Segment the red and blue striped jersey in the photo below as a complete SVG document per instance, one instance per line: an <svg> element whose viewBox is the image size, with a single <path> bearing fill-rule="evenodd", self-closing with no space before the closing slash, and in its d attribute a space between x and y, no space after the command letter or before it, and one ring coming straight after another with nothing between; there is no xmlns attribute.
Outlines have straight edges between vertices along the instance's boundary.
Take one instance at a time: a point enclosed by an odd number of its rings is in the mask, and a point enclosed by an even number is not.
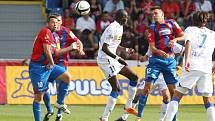
<svg viewBox="0 0 215 121"><path fill-rule="evenodd" d="M51 31L51 30L46 27L42 28L37 36L33 46L33 49L31 57L31 61L43 64L44 65L48 64L48 60L45 55L44 51L43 44L51 45L53 41L54 37L53 39L53 35Z"/></svg>
<svg viewBox="0 0 215 121"><path fill-rule="evenodd" d="M79 41L78 40L78 39L70 29L63 26L61 26L61 28L57 33L59 37L60 41L60 48L65 48L71 45L71 43ZM64 66L68 66L69 55L69 51L68 53L66 53L62 55L58 56L55 58L55 62L56 64L63 63Z"/></svg>
<svg viewBox="0 0 215 121"><path fill-rule="evenodd" d="M170 40L174 39L176 35L182 32L182 30L178 24L177 24L175 20L171 19L167 19L169 20L165 20L165 23L159 24L160 23L155 23L151 24L148 30L148 42L151 43L155 43L155 46L156 48L161 50L169 54L173 54L174 50L173 52L173 47L169 47L168 45Z"/></svg>

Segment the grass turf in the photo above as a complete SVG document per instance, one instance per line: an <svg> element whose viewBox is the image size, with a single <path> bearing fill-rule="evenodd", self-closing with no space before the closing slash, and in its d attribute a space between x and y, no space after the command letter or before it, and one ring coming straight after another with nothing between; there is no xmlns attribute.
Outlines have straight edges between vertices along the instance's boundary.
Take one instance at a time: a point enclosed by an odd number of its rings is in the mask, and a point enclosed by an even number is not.
<svg viewBox="0 0 215 121"><path fill-rule="evenodd" d="M70 116L69 114L64 114L63 121L98 121L98 117L102 115L105 105L70 105L69 108L71 112ZM0 121L33 121L32 105L0 105ZM177 117L178 121L207 121L207 115L205 110L203 106L201 105L181 105L179 108L178 116ZM147 105L143 112L143 121L158 121L159 117L159 113L160 107L159 105ZM123 105L116 105L115 109L113 111L110 116L109 121L113 121L121 116L123 107ZM135 116L129 116L129 119L126 121L135 121ZM43 113L42 116L44 116L46 112L44 105L43 104L42 109ZM55 119L55 115L51 117L50 121L54 121ZM54 110L56 112L57 112L55 108Z"/></svg>

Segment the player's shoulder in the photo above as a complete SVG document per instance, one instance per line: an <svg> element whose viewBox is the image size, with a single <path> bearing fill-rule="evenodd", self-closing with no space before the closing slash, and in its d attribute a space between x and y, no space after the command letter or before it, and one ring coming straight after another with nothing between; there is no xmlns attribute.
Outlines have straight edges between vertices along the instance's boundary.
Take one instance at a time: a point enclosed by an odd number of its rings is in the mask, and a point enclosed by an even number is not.
<svg viewBox="0 0 215 121"><path fill-rule="evenodd" d="M190 26L186 28L185 31L186 32L196 31L198 28L194 26Z"/></svg>
<svg viewBox="0 0 215 121"><path fill-rule="evenodd" d="M148 29L155 30L153 29L157 26L156 25L155 23L151 23Z"/></svg>
<svg viewBox="0 0 215 121"><path fill-rule="evenodd" d="M204 28L206 32L211 34L215 34L215 31L212 30L206 27L204 27Z"/></svg>
<svg viewBox="0 0 215 121"><path fill-rule="evenodd" d="M114 22L113 22L106 28L106 32L111 33L115 31L116 30L116 26Z"/></svg>
<svg viewBox="0 0 215 121"><path fill-rule="evenodd" d="M40 31L40 33L51 33L51 30L47 27L43 27Z"/></svg>
<svg viewBox="0 0 215 121"><path fill-rule="evenodd" d="M173 19L167 19L168 22L177 22Z"/></svg>

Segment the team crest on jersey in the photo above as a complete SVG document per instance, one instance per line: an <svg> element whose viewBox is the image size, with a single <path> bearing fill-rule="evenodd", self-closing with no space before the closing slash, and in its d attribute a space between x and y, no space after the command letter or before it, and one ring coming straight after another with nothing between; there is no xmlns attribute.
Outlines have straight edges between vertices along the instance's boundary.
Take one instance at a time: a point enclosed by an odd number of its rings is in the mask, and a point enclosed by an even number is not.
<svg viewBox="0 0 215 121"><path fill-rule="evenodd" d="M116 40L121 41L122 37L123 36L116 36Z"/></svg>
<svg viewBox="0 0 215 121"><path fill-rule="evenodd" d="M171 30L168 28L161 28L159 32L161 35L167 35L171 34Z"/></svg>

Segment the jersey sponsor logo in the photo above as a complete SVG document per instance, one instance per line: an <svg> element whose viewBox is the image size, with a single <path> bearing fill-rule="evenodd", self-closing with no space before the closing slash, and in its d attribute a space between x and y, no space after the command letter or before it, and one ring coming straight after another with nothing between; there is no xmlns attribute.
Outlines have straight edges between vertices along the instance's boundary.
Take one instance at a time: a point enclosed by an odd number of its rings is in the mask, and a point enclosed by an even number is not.
<svg viewBox="0 0 215 121"><path fill-rule="evenodd" d="M167 35L171 34L171 30L168 28L161 28L159 32L161 36L162 35Z"/></svg>
<svg viewBox="0 0 215 121"><path fill-rule="evenodd" d="M121 41L122 37L123 36L116 36L115 39L119 41Z"/></svg>

